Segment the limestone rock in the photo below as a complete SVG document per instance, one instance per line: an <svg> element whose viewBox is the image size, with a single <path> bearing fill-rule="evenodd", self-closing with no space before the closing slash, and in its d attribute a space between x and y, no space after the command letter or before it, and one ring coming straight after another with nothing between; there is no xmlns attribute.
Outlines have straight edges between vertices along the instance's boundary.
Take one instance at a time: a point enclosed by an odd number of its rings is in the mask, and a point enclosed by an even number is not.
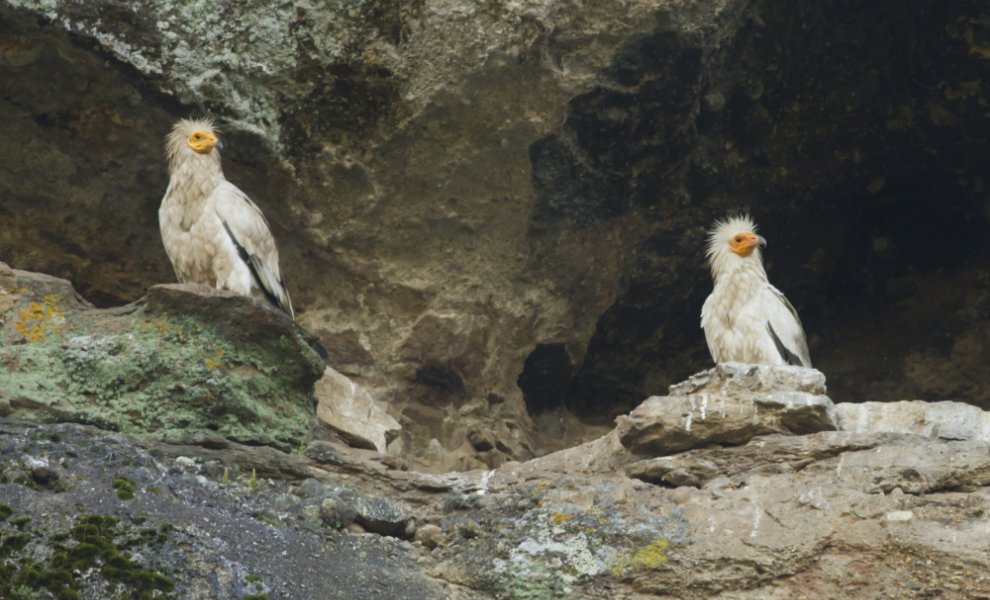
<svg viewBox="0 0 990 600"><path fill-rule="evenodd" d="M703 487L718 479L725 481L750 473L789 473L798 471L815 461L826 460L844 453L868 450L896 440L896 436L874 436L842 432L838 436L829 431L801 436L785 435L771 435L758 437L728 452L717 446L703 448L690 452L635 461L625 467L623 471L631 477L666 486L680 486Z"/></svg>
<svg viewBox="0 0 990 600"><path fill-rule="evenodd" d="M757 436L783 432L801 434L835 429L834 406L825 393L825 377L817 370L788 366L748 365L737 363L722 363L679 384L671 386L670 395L650 397L625 417L619 417L617 431L622 445L636 454L664 455L718 443L741 444Z"/></svg>
<svg viewBox="0 0 990 600"><path fill-rule="evenodd" d="M913 401L901 401L888 403L873 402L859 403L841 403L836 406L837 425L840 430L858 433L882 433L887 432L920 435L931 439L990 441L990 413L970 404L949 401L937 402Z"/></svg>
<svg viewBox="0 0 990 600"><path fill-rule="evenodd" d="M639 458L620 443L620 433L618 428L602 436L585 443L524 462L507 464L500 472L509 472L521 474L545 471L554 471L570 473L605 473L617 471L624 465Z"/></svg>
<svg viewBox="0 0 990 600"><path fill-rule="evenodd" d="M321 422L335 431L356 447L371 449L384 453L389 442L397 437L401 431L401 425L382 408L375 401L367 391L330 367L326 367L323 376L316 384L314 392L317 402L317 417Z"/></svg>

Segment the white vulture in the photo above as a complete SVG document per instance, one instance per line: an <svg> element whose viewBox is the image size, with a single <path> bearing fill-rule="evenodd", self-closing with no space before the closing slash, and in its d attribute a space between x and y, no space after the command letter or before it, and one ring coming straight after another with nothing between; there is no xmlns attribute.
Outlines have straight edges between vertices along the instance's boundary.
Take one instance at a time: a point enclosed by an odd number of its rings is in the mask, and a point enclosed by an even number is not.
<svg viewBox="0 0 990 600"><path fill-rule="evenodd" d="M709 234L707 252L715 287L702 307L701 323L712 358L717 363L729 361L778 365L793 365L812 367L804 331L796 311L781 292L769 283L762 261L760 247L766 245L766 241L756 234L756 226L750 217L741 215L724 221L717 221Z"/></svg>
<svg viewBox="0 0 990 600"><path fill-rule="evenodd" d="M179 281L183 283L198 283L267 301L294 317L292 305L282 277L276 244L267 222L260 209L238 188L224 177L219 150L223 148L210 121L184 119L177 122L166 139L166 150L170 180L159 210L160 228L164 246Z"/></svg>

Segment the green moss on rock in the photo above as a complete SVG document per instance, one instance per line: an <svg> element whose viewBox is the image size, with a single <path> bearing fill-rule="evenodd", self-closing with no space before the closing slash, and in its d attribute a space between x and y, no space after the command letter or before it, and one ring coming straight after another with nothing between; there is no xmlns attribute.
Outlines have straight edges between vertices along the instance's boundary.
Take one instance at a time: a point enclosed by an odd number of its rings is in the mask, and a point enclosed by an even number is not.
<svg viewBox="0 0 990 600"><path fill-rule="evenodd" d="M0 395L19 398L19 418L74 420L130 433L154 433L162 436L209 429L236 441L292 447L308 438L314 411L311 388L325 367L291 319L245 298L217 293L201 295L181 286L158 286L151 291L146 301L130 311L97 310L79 306L50 293L45 296L47 304L59 309L59 324L28 340L17 330L15 318L0 326L0 337L14 343L0 344ZM26 293L20 304L38 303ZM19 304L8 311L16 314Z"/></svg>
<svg viewBox="0 0 990 600"><path fill-rule="evenodd" d="M126 551L131 548L147 546L154 542L161 543L159 536L171 530L158 528L137 529L123 523L117 518L106 515L88 515L78 517L71 528L48 537L52 553L43 561L38 561L25 551L31 541L31 533L0 529L0 575L0 598L54 597L60 599L79 598L83 583L81 574L97 570L117 596L139 599L166 598L175 586L171 579L133 559Z"/></svg>
<svg viewBox="0 0 990 600"><path fill-rule="evenodd" d="M135 483L131 480L122 476L113 476L112 485L117 494L118 498L125 501L134 499L136 488Z"/></svg>

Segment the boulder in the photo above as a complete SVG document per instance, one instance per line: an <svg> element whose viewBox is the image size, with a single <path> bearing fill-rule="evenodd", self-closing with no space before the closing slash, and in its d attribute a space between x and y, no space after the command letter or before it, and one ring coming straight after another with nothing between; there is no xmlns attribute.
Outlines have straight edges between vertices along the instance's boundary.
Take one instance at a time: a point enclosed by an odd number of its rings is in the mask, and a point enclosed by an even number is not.
<svg viewBox="0 0 990 600"><path fill-rule="evenodd" d="M317 402L317 417L325 425L337 433L354 446L385 452L388 444L399 435L402 426L382 408L377 403L366 390L330 367L326 367L322 378L316 383L314 392Z"/></svg>
<svg viewBox="0 0 990 600"><path fill-rule="evenodd" d="M635 454L664 455L713 444L741 444L757 436L778 433L803 434L835 429L834 405L826 395L824 374L812 369L788 366L750 365L738 363L722 363L711 369L693 376L685 382L671 386L669 395L650 397L626 416L619 417L617 430L621 444Z"/></svg>

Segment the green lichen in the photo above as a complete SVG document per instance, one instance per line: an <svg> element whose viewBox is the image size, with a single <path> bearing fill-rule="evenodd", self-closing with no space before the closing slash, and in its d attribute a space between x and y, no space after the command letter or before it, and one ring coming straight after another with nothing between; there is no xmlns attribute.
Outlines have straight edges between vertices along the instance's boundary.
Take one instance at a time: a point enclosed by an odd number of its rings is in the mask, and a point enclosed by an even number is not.
<svg viewBox="0 0 990 600"><path fill-rule="evenodd" d="M262 513L260 513L254 516L257 520L262 522L272 527L278 527L281 525L278 520L273 517Z"/></svg>
<svg viewBox="0 0 990 600"><path fill-rule="evenodd" d="M57 327L47 327L27 344L0 344L0 393L22 399L18 418L73 420L131 433L154 433L161 437L180 436L192 431L213 431L236 441L267 444L288 449L308 440L314 412L310 386L322 373L323 366L314 352L300 351L306 342L279 329L237 327L225 322L213 323L215 316L138 312L123 315L98 311L58 312ZM18 335L8 327L7 336Z"/></svg>
<svg viewBox="0 0 990 600"><path fill-rule="evenodd" d="M514 571L504 586L510 600L554 600L560 598L565 598L570 595L571 587L561 572L548 568L541 564L535 563Z"/></svg>
<svg viewBox="0 0 990 600"><path fill-rule="evenodd" d="M125 477L117 475L113 477L112 484L113 489L115 490L119 499L127 501L135 499L136 484L131 480Z"/></svg>

